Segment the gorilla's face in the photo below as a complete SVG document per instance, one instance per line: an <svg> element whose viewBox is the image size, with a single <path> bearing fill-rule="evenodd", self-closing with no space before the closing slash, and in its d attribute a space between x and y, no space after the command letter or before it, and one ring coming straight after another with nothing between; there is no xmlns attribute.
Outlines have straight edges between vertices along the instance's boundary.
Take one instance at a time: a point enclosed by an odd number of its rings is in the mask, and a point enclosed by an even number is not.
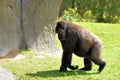
<svg viewBox="0 0 120 80"><path fill-rule="evenodd" d="M56 33L58 33L58 37L61 41L65 40L66 31L65 27L61 24L58 23L56 27Z"/></svg>
<svg viewBox="0 0 120 80"><path fill-rule="evenodd" d="M62 30L59 30L58 34L58 38L63 41L64 39L65 41L65 34L64 30L60 29Z"/></svg>

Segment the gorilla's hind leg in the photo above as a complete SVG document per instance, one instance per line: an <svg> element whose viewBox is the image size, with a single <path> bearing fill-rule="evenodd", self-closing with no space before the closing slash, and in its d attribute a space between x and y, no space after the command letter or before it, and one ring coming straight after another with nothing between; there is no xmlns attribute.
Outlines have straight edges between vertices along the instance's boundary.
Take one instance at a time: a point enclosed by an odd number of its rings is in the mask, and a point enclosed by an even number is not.
<svg viewBox="0 0 120 80"><path fill-rule="evenodd" d="M88 71L92 69L92 62L90 58L84 58L84 68L79 69L82 70Z"/></svg>
<svg viewBox="0 0 120 80"><path fill-rule="evenodd" d="M90 57L91 59L95 64L99 66L99 67L98 71L101 72L104 68L106 65L106 63L103 59L101 55L102 49L102 44L98 43L97 43L93 45L93 48L92 48Z"/></svg>

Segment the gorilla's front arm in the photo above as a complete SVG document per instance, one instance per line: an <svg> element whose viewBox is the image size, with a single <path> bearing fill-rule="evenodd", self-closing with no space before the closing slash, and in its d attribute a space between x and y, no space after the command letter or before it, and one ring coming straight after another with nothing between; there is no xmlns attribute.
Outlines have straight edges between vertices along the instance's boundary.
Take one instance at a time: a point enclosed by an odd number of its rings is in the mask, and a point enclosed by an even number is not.
<svg viewBox="0 0 120 80"><path fill-rule="evenodd" d="M75 44L76 43L75 40L72 40L71 37L69 36L70 33L67 33L67 37L66 38L65 41L61 41L62 44L62 47L63 47L62 63L61 63L60 71L67 71L67 67L70 68L70 69L75 70L75 69L78 69L78 66L77 65L76 66L73 66L71 65L71 61L72 61L72 53L75 46ZM74 41L74 42L73 41ZM64 42L64 43L63 43ZM72 43L72 44L71 43ZM69 45L69 46L68 46Z"/></svg>

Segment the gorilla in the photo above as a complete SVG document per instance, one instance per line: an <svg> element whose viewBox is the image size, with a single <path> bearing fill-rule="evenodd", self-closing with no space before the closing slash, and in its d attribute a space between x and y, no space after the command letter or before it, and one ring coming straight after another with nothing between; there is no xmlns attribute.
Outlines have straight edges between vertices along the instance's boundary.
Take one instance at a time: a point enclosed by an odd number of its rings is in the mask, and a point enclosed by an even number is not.
<svg viewBox="0 0 120 80"><path fill-rule="evenodd" d="M56 28L55 30L58 35L58 38L60 41L61 42L63 51L61 64L60 69L61 72L67 71L67 67L71 69L71 70L75 70L78 69L78 65L75 66L71 65L72 57L73 52L76 55L80 57L84 57L84 67L79 70L81 70L88 71L86 70L91 70L92 68L92 63L93 61L96 65L100 66L99 67L98 71L101 72L104 68L106 66L106 62L103 59L101 55L102 49L102 42L96 35L84 28L71 22L63 20L58 20L57 23Z"/></svg>

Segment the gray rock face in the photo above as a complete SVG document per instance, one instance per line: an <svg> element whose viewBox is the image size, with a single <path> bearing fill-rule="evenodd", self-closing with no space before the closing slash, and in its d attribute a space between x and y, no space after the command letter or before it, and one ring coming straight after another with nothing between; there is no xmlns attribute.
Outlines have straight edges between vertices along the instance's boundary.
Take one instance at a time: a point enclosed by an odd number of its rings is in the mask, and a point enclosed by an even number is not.
<svg viewBox="0 0 120 80"><path fill-rule="evenodd" d="M60 5L62 0L0 0L0 56L4 56L10 51L14 49L25 48L30 48L34 50L41 51L45 52L44 51L46 50L47 51L52 50L54 53L56 49L54 49L55 42L56 42L54 30L55 26L55 22L59 14ZM47 50L48 48L50 50Z"/></svg>
<svg viewBox="0 0 120 80"><path fill-rule="evenodd" d="M18 0L0 0L0 56L3 56L7 54L10 50L18 48L18 46L21 42L21 36L22 38L20 23L20 3L19 5L20 1Z"/></svg>
<svg viewBox="0 0 120 80"><path fill-rule="evenodd" d="M47 50L49 53L49 50L53 51L52 53L56 51L57 50L56 47L55 30L54 32L55 28L55 23L57 18L59 14L59 10L61 3L62 0L23 0L23 4L22 6L23 10L22 15L23 13L23 24L24 28L23 26L24 36L25 40L28 47L39 52L40 52L44 51L43 52L47 53Z"/></svg>
<svg viewBox="0 0 120 80"><path fill-rule="evenodd" d="M4 69L0 67L0 80L17 80L17 77L7 70Z"/></svg>

